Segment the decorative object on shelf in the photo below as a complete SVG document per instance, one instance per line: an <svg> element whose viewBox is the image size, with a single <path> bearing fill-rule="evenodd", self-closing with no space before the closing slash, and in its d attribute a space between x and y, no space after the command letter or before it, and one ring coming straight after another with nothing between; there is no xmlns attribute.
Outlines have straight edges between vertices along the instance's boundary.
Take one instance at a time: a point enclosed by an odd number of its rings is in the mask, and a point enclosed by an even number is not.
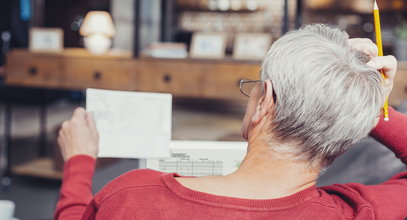
<svg viewBox="0 0 407 220"><path fill-rule="evenodd" d="M209 33L199 32L194 34L192 38L192 42L190 50L190 56L193 58L201 58L216 59L220 59L224 58L225 54L226 40L226 34L222 33Z"/></svg>
<svg viewBox="0 0 407 220"><path fill-rule="evenodd" d="M214 11L218 9L218 0L208 0L207 4L207 8L210 10ZM206 7L202 7L200 8L204 8Z"/></svg>
<svg viewBox="0 0 407 220"><path fill-rule="evenodd" d="M350 6L351 10L352 10L359 13L372 13L372 1L360 0L347 0L347 6Z"/></svg>
<svg viewBox="0 0 407 220"><path fill-rule="evenodd" d="M180 59L185 58L188 56L187 48L186 44L182 43L167 43L155 42L157 43L153 43L143 52L143 56L147 56L157 58L176 58Z"/></svg>
<svg viewBox="0 0 407 220"><path fill-rule="evenodd" d="M251 11L253 11L257 10L259 6L258 5L258 1L254 0L246 0L246 8Z"/></svg>
<svg viewBox="0 0 407 220"><path fill-rule="evenodd" d="M29 34L29 50L35 52L61 52L63 49L63 30L60 28L31 28Z"/></svg>
<svg viewBox="0 0 407 220"><path fill-rule="evenodd" d="M405 8L407 4L402 0L393 0L392 4L392 8L395 10L403 10L403 8Z"/></svg>
<svg viewBox="0 0 407 220"><path fill-rule="evenodd" d="M5 70L3 66L4 66L5 60L6 55L10 49L11 43L11 32L6 30L1 32L0 44L2 45L0 49L0 77L4 76L5 74ZM1 155L1 151L0 153ZM0 159L1 161L1 157Z"/></svg>
<svg viewBox="0 0 407 220"><path fill-rule="evenodd" d="M339 10L346 11L346 10L358 13L371 13L372 9L373 1L369 0L304 0L305 5L308 9L315 10L333 10L331 11ZM407 1L403 0L382 0L379 4L382 11L404 11L407 7Z"/></svg>
<svg viewBox="0 0 407 220"><path fill-rule="evenodd" d="M91 53L96 55L100 55L106 53L110 49L112 42L111 37L113 37L115 33L115 30L112 19L109 13L104 11L90 11L86 16L82 25L80 29L80 33L84 38L84 42L85 46L89 51Z"/></svg>
<svg viewBox="0 0 407 220"><path fill-rule="evenodd" d="M238 11L242 9L243 8L243 4L242 0L230 0L230 8L234 11Z"/></svg>
<svg viewBox="0 0 407 220"><path fill-rule="evenodd" d="M403 23L395 29L395 31L396 39L394 48L395 50L395 54L398 59L403 61L407 60L407 22L405 22Z"/></svg>
<svg viewBox="0 0 407 220"><path fill-rule="evenodd" d="M314 10L350 10L359 13L371 13L372 11L373 2L372 1L364 0L305 0L305 4L309 9Z"/></svg>
<svg viewBox="0 0 407 220"><path fill-rule="evenodd" d="M233 56L234 59L245 60L262 60L265 56L271 44L272 38L270 34L264 33L240 33L236 36L234 45Z"/></svg>
<svg viewBox="0 0 407 220"><path fill-rule="evenodd" d="M335 4L335 0L306 0L305 3L306 7L312 10L320 10L333 8L333 7Z"/></svg>
<svg viewBox="0 0 407 220"><path fill-rule="evenodd" d="M218 9L221 11L228 11L230 8L230 1L228 0L218 0Z"/></svg>
<svg viewBox="0 0 407 220"><path fill-rule="evenodd" d="M266 8L269 3L270 5L270 0L177 0L177 6L180 8L189 10L214 11L226 12L235 11L243 11L247 12L261 10Z"/></svg>

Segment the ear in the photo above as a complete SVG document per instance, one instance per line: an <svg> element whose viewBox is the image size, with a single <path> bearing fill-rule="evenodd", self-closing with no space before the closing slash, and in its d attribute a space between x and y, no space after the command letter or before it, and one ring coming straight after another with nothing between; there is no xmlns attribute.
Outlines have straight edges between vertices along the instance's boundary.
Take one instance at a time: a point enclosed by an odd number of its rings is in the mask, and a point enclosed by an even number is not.
<svg viewBox="0 0 407 220"><path fill-rule="evenodd" d="M261 122L263 118L269 115L272 111L274 107L274 92L271 81L269 80L265 80L262 86L263 86L263 92L260 98L259 98L255 113L252 118L252 122L253 124L257 124Z"/></svg>

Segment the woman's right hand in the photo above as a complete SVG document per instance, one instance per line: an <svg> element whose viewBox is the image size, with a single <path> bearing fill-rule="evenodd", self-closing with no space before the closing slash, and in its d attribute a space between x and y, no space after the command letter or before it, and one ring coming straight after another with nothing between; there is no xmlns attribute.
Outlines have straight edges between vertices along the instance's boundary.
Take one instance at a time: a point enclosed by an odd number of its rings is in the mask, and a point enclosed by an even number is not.
<svg viewBox="0 0 407 220"><path fill-rule="evenodd" d="M367 65L379 71L383 71L383 72L386 77L383 84L386 96L388 97L393 87L395 77L397 70L397 59L393 56L378 56L378 50L377 46L374 42L369 39L365 38L353 38L348 41L350 47L365 54L369 56L370 60Z"/></svg>
<svg viewBox="0 0 407 220"><path fill-rule="evenodd" d="M379 71L382 71L385 76L384 82L383 84L386 96L387 97L388 97L393 87L394 81L396 75L397 69L397 61L395 57L390 55L391 56L384 56L376 57L370 60L367 64L369 66Z"/></svg>

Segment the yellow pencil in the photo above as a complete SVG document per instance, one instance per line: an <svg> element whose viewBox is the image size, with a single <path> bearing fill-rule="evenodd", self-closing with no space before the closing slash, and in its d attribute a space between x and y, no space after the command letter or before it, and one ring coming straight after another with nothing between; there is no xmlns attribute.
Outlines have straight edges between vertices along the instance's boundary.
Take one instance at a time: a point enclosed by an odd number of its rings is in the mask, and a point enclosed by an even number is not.
<svg viewBox="0 0 407 220"><path fill-rule="evenodd" d="M373 12L374 16L374 20L376 36L376 42L378 49L378 54L379 56L383 56L383 52L382 37L381 32L380 15L378 6L376 0L374 2L374 8ZM388 104L388 97L386 97L386 100L383 107L383 111L384 119L385 121L389 121ZM381 72L382 76L385 80L386 77L383 72L382 70Z"/></svg>

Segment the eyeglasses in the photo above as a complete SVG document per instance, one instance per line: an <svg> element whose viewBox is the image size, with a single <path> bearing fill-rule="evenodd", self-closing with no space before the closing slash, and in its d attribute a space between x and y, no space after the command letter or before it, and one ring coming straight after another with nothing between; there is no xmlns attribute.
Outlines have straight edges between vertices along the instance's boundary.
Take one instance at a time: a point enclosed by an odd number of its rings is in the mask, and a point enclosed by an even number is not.
<svg viewBox="0 0 407 220"><path fill-rule="evenodd" d="M262 81L260 80L255 80L241 79L239 83L240 91L242 94L248 97L250 97L250 93L255 86Z"/></svg>
<svg viewBox="0 0 407 220"><path fill-rule="evenodd" d="M242 79L239 83L240 88L240 92L244 95L248 97L250 97L250 93L252 90L257 84L263 82L260 80L255 80ZM273 86L273 100L275 104L276 102L276 94Z"/></svg>

